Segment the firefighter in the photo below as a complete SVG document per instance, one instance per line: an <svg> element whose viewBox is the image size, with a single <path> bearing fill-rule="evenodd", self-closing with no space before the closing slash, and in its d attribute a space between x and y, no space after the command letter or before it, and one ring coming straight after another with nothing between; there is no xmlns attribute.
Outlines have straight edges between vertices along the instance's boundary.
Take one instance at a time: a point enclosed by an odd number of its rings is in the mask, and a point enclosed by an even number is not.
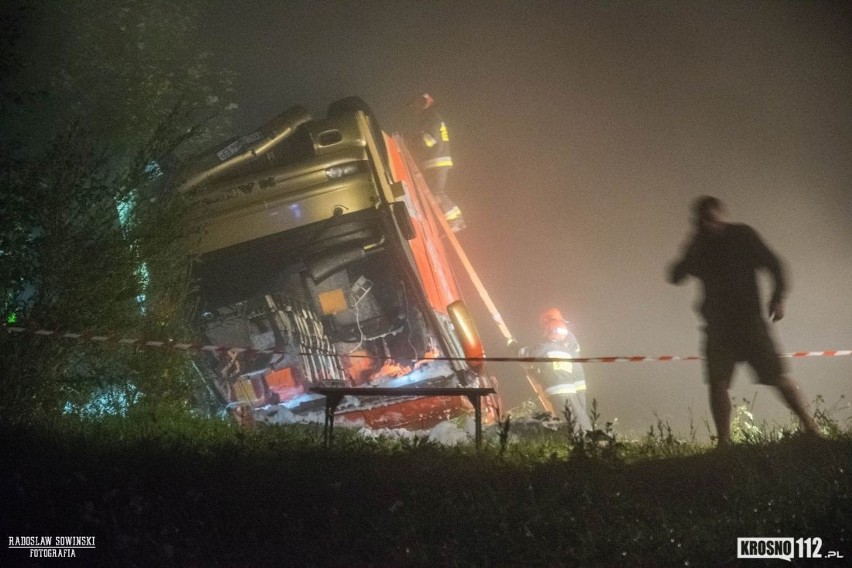
<svg viewBox="0 0 852 568"><path fill-rule="evenodd" d="M586 385L583 367L580 363L570 361L538 362L536 367L546 393L557 412L568 405L579 429L584 432L592 429L586 405ZM529 356L543 358L562 358L569 359L579 357L580 347L576 338L568 328L568 322L557 308L550 308L542 313L539 318L539 323L542 330L542 341L529 351Z"/></svg>
<svg viewBox="0 0 852 568"><path fill-rule="evenodd" d="M446 124L436 108L434 98L425 93L415 98L410 105L414 111L416 121L413 130L415 157L418 159L421 171L430 189L437 200L451 229L456 233L466 226L459 207L450 199L446 192L446 181L453 164L450 152L449 134Z"/></svg>

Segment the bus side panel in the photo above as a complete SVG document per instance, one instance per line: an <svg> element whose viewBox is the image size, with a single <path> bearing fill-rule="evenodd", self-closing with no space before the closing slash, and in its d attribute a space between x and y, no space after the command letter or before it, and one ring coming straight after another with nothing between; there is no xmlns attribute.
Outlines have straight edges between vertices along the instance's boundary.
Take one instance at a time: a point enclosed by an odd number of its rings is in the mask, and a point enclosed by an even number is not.
<svg viewBox="0 0 852 568"><path fill-rule="evenodd" d="M385 136L385 143L389 154L392 173L395 181L403 182L406 191L404 199L415 229L415 238L409 241L412 252L431 307L441 313L446 314L448 305L458 300L460 296L456 282L452 272L440 237L442 229L432 213L429 205L425 200L429 191L422 176L413 166L410 168L404 157L396 138Z"/></svg>

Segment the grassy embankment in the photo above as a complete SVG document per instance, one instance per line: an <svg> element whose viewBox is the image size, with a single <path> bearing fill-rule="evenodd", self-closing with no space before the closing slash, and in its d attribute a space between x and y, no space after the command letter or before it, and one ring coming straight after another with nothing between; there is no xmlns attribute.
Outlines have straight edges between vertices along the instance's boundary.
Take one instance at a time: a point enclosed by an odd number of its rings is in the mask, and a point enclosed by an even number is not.
<svg viewBox="0 0 852 568"><path fill-rule="evenodd" d="M557 566L722 565L736 558L737 536L822 537L824 549L852 555L852 435L836 429L825 441L792 436L776 441L754 440L721 452L676 439L660 425L641 440L568 440L565 433L543 431L537 436L503 444L497 431L479 453L468 445L450 448L423 441L368 441L340 428L331 450L323 449L318 428L291 426L241 430L229 423L185 419L94 421L67 419L50 424L2 424L5 535L96 535L97 549L76 551L86 565L119 566ZM15 565L27 565L26 550L3 550L14 554Z"/></svg>

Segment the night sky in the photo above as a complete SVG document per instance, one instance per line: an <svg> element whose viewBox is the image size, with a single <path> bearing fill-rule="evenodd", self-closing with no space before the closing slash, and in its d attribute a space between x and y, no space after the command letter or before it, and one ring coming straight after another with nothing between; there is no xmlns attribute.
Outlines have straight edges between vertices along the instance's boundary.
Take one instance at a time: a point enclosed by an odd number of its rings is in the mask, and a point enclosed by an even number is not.
<svg viewBox="0 0 852 568"><path fill-rule="evenodd" d="M699 354L698 285L670 286L663 276L688 234L690 202L699 195L712 193L728 204L731 220L750 223L785 261L792 285L785 319L773 327L782 351L852 349L852 4L840 2L298 2L264 1L221 7L206 15L206 34L201 41L237 72L238 131L246 134L288 107L301 103L320 118L332 100L358 94L370 104L386 132L403 126L406 100L425 90L435 97L450 128L455 163L447 188L464 212L469 227L459 236L507 323L522 344L537 340L537 313L552 305L561 308L588 356ZM660 416L685 435L691 409L699 435L706 436L707 399L701 362L586 364L590 395L598 399L604 421L617 417L621 430L645 431ZM809 400L821 393L830 406L851 389L852 358L791 360L790 367ZM757 418L787 422L787 410L771 390L753 385L750 372L742 366L735 377L734 397L754 399ZM533 395L515 364L491 364L509 408ZM476 316L490 355L511 354L469 285L464 296Z"/></svg>

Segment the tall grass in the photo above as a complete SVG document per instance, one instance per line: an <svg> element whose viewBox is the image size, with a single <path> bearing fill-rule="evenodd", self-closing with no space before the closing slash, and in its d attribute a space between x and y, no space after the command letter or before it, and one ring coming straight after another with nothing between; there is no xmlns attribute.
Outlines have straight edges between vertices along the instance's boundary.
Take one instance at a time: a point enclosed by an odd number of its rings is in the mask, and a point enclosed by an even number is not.
<svg viewBox="0 0 852 568"><path fill-rule="evenodd" d="M620 436L612 424L600 425L593 405L594 431L582 435L550 422L548 428L513 416L487 430L484 447L478 452L471 444L446 447L422 437L368 439L353 429L337 428L332 448L323 448L320 424L240 428L226 420L206 420L184 414L81 419L66 416L50 422L2 423L2 448L8 464L1 475L9 496L3 503L8 535L76 534L97 536L97 550L79 552L93 566L264 566L554 566L721 565L735 558L737 536L820 536L828 549L850 552L852 517L852 436L823 403L813 405L825 422L826 440L765 432L722 452L691 440L681 440L662 418L638 440Z"/></svg>

